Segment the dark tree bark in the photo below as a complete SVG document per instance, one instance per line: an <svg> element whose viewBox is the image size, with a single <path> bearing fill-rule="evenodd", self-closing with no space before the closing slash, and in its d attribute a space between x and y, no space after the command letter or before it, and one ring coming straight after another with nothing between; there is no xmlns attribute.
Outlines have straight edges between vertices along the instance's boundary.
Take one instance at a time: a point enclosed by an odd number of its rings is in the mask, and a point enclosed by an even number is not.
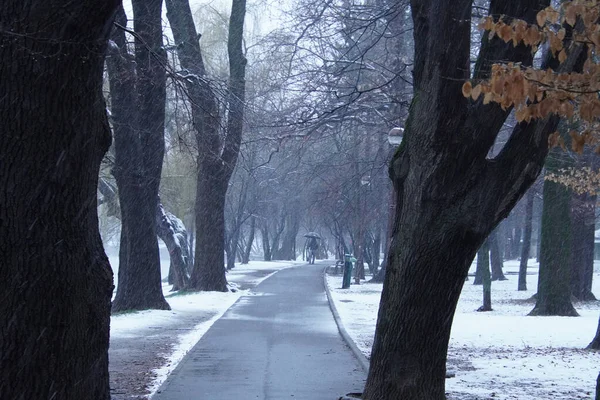
<svg viewBox="0 0 600 400"><path fill-rule="evenodd" d="M503 269L503 258L501 250L499 245L498 234L497 229L490 234L488 238L489 244L490 255L491 265L491 281L501 280L502 281L508 279L504 276Z"/></svg>
<svg viewBox="0 0 600 400"><path fill-rule="evenodd" d="M526 206L525 227L524 231L523 244L521 251L521 256L518 281L518 291L527 291L527 267L530 254L532 230L533 210L533 204L535 193L532 189L527 194Z"/></svg>
<svg viewBox="0 0 600 400"><path fill-rule="evenodd" d="M387 254L384 254L383 259L381 263L381 266L377 272L369 282L378 283L382 283L385 279L385 273L387 262Z"/></svg>
<svg viewBox="0 0 600 400"><path fill-rule="evenodd" d="M600 319L599 317L599 322L597 330L594 338L587 348L589 349L600 350Z"/></svg>
<svg viewBox="0 0 600 400"><path fill-rule="evenodd" d="M573 195L572 201L571 222L572 241L571 260L571 292L574 297L581 301L595 301L596 299L592 291L592 285L593 275L595 231L595 205L597 197L587 194L581 195Z"/></svg>
<svg viewBox="0 0 600 400"><path fill-rule="evenodd" d="M102 89L104 56L114 12L120 2L91 0L75 2L52 0L37 2L6 0L0 8L0 142L0 251L2 257L0 276L3 286L0 304L0 398L15 400L46 399L77 400L110 400L108 359L110 304L113 288L111 271L99 233L96 196L100 163L111 142Z"/></svg>
<svg viewBox="0 0 600 400"><path fill-rule="evenodd" d="M543 195L544 201L542 217L542 237L536 305L529 315L547 315L574 316L578 315L571 302L570 273L571 240L570 205L571 195L570 190L560 184L547 180L544 183ZM560 154L555 154L555 157L560 157Z"/></svg>
<svg viewBox="0 0 600 400"><path fill-rule="evenodd" d="M238 262L241 263L242 261L242 257L244 249L244 247L242 243L241 244L241 240L239 243L238 241L237 258Z"/></svg>
<svg viewBox="0 0 600 400"><path fill-rule="evenodd" d="M600 400L600 372L597 378L596 391L595 398L596 400Z"/></svg>
<svg viewBox="0 0 600 400"><path fill-rule="evenodd" d="M412 0L411 4L414 27L415 56L414 61L414 96L404 133L404 140L395 155L390 169L397 195L396 223L381 301L369 373L363 396L364 400L445 400L446 355L454 311L467 273L476 252L488 235L509 212L540 173L546 156L548 135L557 127L557 118L517 125L499 155L489 160L487 155L510 110L504 110L497 104L484 105L480 98L476 103L466 99L461 94L462 83L469 78L470 48L469 44L471 0ZM522 45L515 47L485 34L475 72L475 80L486 75L492 62L503 59L531 64L531 50ZM490 16L509 15L534 23L536 13L548 5L548 1L491 1ZM568 72L582 52L576 44L559 71Z"/></svg>
<svg viewBox="0 0 600 400"><path fill-rule="evenodd" d="M243 255L242 260L242 264L248 264L254 240L256 225L256 219L254 215L253 215L250 220L249 235L247 241L246 241Z"/></svg>
<svg viewBox="0 0 600 400"><path fill-rule="evenodd" d="M492 280L490 272L490 238L488 238L483 244L478 252L477 268L481 270L483 289L483 305L476 311L492 311L491 302L491 282Z"/></svg>
<svg viewBox="0 0 600 400"><path fill-rule="evenodd" d="M261 225L260 229L261 233L261 237L263 250L263 260L266 261L270 261L272 260L272 256L269 238L268 225L266 221L264 221Z"/></svg>
<svg viewBox="0 0 600 400"><path fill-rule="evenodd" d="M225 229L224 208L227 186L223 184L222 176L201 169L198 174L198 189L196 193L196 224L197 228L195 254L195 263L191 275L190 289L208 291L228 291L225 273L224 257L225 253ZM199 228L204 226L205 232Z"/></svg>
<svg viewBox="0 0 600 400"><path fill-rule="evenodd" d="M484 269L485 267L489 268L489 246L485 242L480 248L477 253L477 258L475 275L473 283L475 285L482 285L484 277Z"/></svg>
<svg viewBox="0 0 600 400"><path fill-rule="evenodd" d="M296 240L300 226L300 221L298 213L294 210L291 210L287 216L286 219L285 229L282 236L281 245L274 255L274 259L279 260L296 260Z"/></svg>
<svg viewBox="0 0 600 400"><path fill-rule="evenodd" d="M228 236L226 240L226 258L227 262L226 266L227 270L232 270L235 266L235 260L238 248L239 238L240 232L239 226L234 228L234 229Z"/></svg>
<svg viewBox="0 0 600 400"><path fill-rule="evenodd" d="M121 236L117 293L113 302L113 312L149 309L170 309L162 293L160 260L156 224L156 210L158 206L158 189L164 151L164 135L165 75L164 64L166 57L162 49L161 0L134 0L132 4L134 12L135 46L135 56L133 61L128 53L125 35L122 29L115 28L112 35L111 53L107 61L111 94L111 110L115 143L115 163L113 171L118 186L121 212ZM127 19L121 7L117 17L119 23L125 27Z"/></svg>
<svg viewBox="0 0 600 400"><path fill-rule="evenodd" d="M540 253L542 236L541 233L542 229L541 224L542 217L541 219L543 205L543 201L537 202L537 208L534 200L534 214L539 215L539 217L534 221L534 225L536 228L536 262L540 262Z"/></svg>
<svg viewBox="0 0 600 400"><path fill-rule="evenodd" d="M281 214L279 223L276 229L275 233L272 237L270 248L271 248L271 255L273 260L277 260L279 256L278 254L280 246L279 244L281 240L283 233L287 226L288 216L286 211L284 210Z"/></svg>
<svg viewBox="0 0 600 400"><path fill-rule="evenodd" d="M187 72L185 82L192 112L192 116L198 147L198 171L196 201L196 238L195 261L191 277L190 290L227 291L224 260L225 246L225 220L224 216L225 198L229 182L237 161L242 135L245 92L245 68L247 62L242 49L243 32L246 4L246 0L233 0L229 24L228 50L230 71L227 103L228 109L227 118L221 120L215 94L209 84L198 41L199 37L196 30L188 0L166 0L167 16L170 22L177 47L178 56L182 69ZM226 126L223 139L220 134L221 122Z"/></svg>

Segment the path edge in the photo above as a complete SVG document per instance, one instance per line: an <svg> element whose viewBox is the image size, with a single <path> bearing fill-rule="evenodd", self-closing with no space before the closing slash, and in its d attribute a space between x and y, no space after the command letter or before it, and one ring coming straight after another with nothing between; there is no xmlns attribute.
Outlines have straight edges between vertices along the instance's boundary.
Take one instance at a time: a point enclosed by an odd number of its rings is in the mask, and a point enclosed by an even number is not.
<svg viewBox="0 0 600 400"><path fill-rule="evenodd" d="M170 385L172 376L182 368L189 354L199 343L204 335L204 333L185 354L177 364L167 375L162 383L156 387L155 391L146 396L148 400L154 400L155 396L161 393ZM252 291L264 281L270 278L282 270L303 265L304 264L295 265L290 263L290 265L274 271L266 276L251 288L247 291ZM213 324L220 319L242 299L245 295L240 295L233 304L232 304L226 309L216 318L214 318ZM203 322L196 325L197 326L205 322ZM230 288L228 283L228 287Z"/></svg>
<svg viewBox="0 0 600 400"><path fill-rule="evenodd" d="M327 270L330 266L326 266L323 271L323 281L330 309L332 313L337 326L339 332L343 339L351 350L361 366L367 374L369 370L370 362L362 352L357 346L353 340L347 332L343 324L340 316L331 295L329 287L327 283Z"/></svg>

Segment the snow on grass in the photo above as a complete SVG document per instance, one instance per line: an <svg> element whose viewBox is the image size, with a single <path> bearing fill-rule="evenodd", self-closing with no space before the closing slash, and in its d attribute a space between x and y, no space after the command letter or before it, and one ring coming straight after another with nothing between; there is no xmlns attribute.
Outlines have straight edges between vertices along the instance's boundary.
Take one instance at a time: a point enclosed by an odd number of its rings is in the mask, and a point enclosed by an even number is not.
<svg viewBox="0 0 600 400"><path fill-rule="evenodd" d="M221 293L219 292L202 292L168 297L167 299L174 313L195 312L206 313L206 319L196 325L187 333L180 335L177 339L171 354L167 356L167 363L162 367L154 371L156 377L149 389L151 397L156 392L169 375L188 352L201 338L208 330L225 312L230 307L243 295L247 292L244 291Z"/></svg>
<svg viewBox="0 0 600 400"><path fill-rule="evenodd" d="M450 393L466 394L478 399L517 399L521 400L548 399L592 399L600 365L600 353L584 350L596 332L600 310L600 302L574 304L581 317L533 317L527 316L535 304L530 298L536 292L538 265L530 259L527 280L529 291L517 291L517 281L518 261L506 261L504 270L508 280L492 282L492 312L483 313L475 311L482 303L482 287L473 285L472 276L465 284L457 308L452 329L448 355L449 361L448 369L456 372L456 377L446 381L446 390ZM340 289L342 277L338 276L327 276L328 286L345 328L362 352L369 358L373 339L382 284L369 284L353 285L347 290ZM594 276L594 293L600 296L600 273L596 272Z"/></svg>

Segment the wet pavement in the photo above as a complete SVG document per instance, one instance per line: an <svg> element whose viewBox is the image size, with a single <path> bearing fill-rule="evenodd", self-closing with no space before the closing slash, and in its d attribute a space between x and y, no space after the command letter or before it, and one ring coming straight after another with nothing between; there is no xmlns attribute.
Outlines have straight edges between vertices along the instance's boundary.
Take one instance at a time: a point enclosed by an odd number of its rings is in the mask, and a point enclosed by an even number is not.
<svg viewBox="0 0 600 400"><path fill-rule="evenodd" d="M241 297L208 331L182 361L154 396L153 400L248 400L252 399L275 400L289 399L306 400L335 400L345 393L362 391L366 377L366 373L340 335L328 304L322 276L324 264L301 266L283 270L264 281L254 289L253 295Z"/></svg>

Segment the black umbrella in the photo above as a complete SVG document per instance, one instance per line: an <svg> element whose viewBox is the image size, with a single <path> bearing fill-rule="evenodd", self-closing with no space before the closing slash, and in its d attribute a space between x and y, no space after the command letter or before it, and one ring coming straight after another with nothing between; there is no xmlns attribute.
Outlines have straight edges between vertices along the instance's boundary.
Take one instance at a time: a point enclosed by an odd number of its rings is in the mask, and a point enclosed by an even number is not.
<svg viewBox="0 0 600 400"><path fill-rule="evenodd" d="M321 239L320 235L318 233L314 232L309 232L303 236L309 238Z"/></svg>

